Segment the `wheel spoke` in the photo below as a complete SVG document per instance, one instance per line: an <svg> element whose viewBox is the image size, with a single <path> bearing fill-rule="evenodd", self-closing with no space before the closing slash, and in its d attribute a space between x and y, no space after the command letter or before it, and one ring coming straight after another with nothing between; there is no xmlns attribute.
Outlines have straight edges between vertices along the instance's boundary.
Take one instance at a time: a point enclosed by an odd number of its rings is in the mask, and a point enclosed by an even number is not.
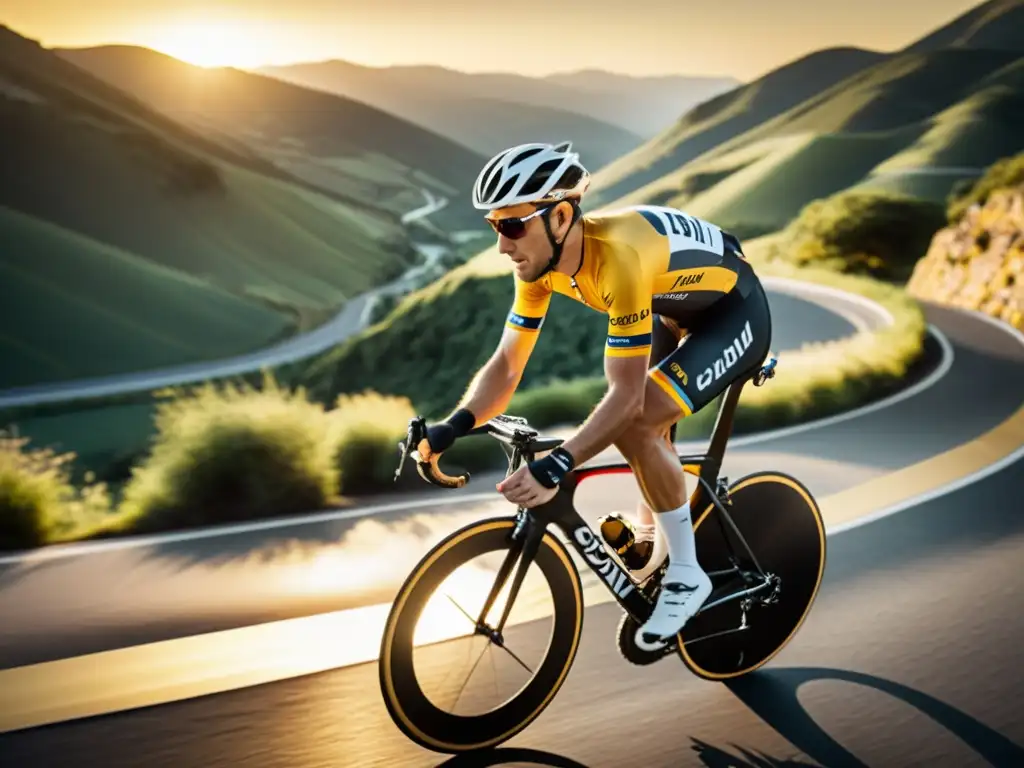
<svg viewBox="0 0 1024 768"><path fill-rule="evenodd" d="M502 642L497 645L500 647L516 660L523 668L527 670L531 675L534 674L533 670L528 666L513 652Z"/></svg>
<svg viewBox="0 0 1024 768"><path fill-rule="evenodd" d="M465 609L461 607L449 593L445 593L445 595L452 603L469 621L475 628L476 622L473 618Z"/></svg>
<svg viewBox="0 0 1024 768"><path fill-rule="evenodd" d="M484 646L483 650L474 663L462 685L461 685L453 703L452 710L454 711L469 679L482 659L485 653L489 650L491 643L488 638L488 642Z"/></svg>

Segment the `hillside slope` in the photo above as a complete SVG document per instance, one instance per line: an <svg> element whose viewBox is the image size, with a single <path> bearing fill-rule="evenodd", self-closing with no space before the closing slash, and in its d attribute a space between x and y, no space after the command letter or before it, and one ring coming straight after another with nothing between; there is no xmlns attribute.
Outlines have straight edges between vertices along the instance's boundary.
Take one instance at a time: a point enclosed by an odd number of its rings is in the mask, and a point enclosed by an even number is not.
<svg viewBox="0 0 1024 768"><path fill-rule="evenodd" d="M124 370L154 364L154 358L134 359L125 351L139 347L130 339L144 326L167 337L166 349L193 350L192 359L249 350L281 335L282 330L337 309L346 299L396 274L416 257L397 216L366 206L355 207L315 192L272 165L200 136L8 29L0 27L0 118L4 142L4 182L0 187L0 237L6 245L0 261L8 271L17 264L23 289L18 313L4 314L4 342L30 350L30 355L55 358L68 337L52 332L32 338L33 328L71 327L93 323L82 307L92 299L85 291L81 302L56 300L58 295L77 295L88 285L110 284L125 292L117 304L108 304L103 313L115 315L102 331L106 352L88 370ZM138 268L128 278L115 259L96 257L97 252L127 254L182 274L159 271L181 295L173 300L157 300L151 274L140 284ZM51 268L66 259L99 272L86 281L76 271ZM151 303L161 301L167 309L154 315ZM62 373L72 378L79 374L69 367ZM171 354L166 362L185 359Z"/></svg>
<svg viewBox="0 0 1024 768"><path fill-rule="evenodd" d="M782 113L836 83L884 58L883 54L855 48L838 48L817 52L793 61L753 81L722 94L688 111L677 122L637 149L598 172L593 183L593 206L609 203L677 169L704 153Z"/></svg>
<svg viewBox="0 0 1024 768"><path fill-rule="evenodd" d="M294 328L286 316L179 271L161 267L116 248L0 206L0 229L6 242L17 245L5 249L0 266L0 350L5 364L0 369L0 389L85 377L113 374L222 357L267 345Z"/></svg>
<svg viewBox="0 0 1024 768"><path fill-rule="evenodd" d="M749 237L775 231L786 225L807 203L850 187L884 189L942 202L954 187L974 178L991 162L1024 146L1024 41L1011 26L1024 0L995 1L967 14L974 22L954 21L949 25L957 34L929 34L930 44L882 56L797 103L731 136L719 130L721 108L712 113L710 126L699 132L714 101L688 113L680 122L680 137L666 134L661 142L651 142L597 175L595 205L648 202L684 207ZM749 123L754 119L750 103L727 105ZM790 66L792 76L806 80L809 72ZM938 41L949 38L958 44L948 48L937 47ZM744 94L738 92L718 98L723 104ZM970 47L984 41L990 48ZM765 77L770 82L781 69Z"/></svg>
<svg viewBox="0 0 1024 768"><path fill-rule="evenodd" d="M664 77L633 77L592 70L556 74L541 78L502 73L466 73L438 66L369 67L336 60L258 69L260 73L357 99L441 132L444 125L461 132L448 135L472 145L471 136L501 131L505 121L522 119L523 114L541 116L544 110L555 109L613 126L647 140L687 109L739 84L734 78L678 76ZM508 105L486 116L486 122L479 126L449 126L448 110L469 108L476 100L499 98ZM577 131L567 135L576 142L587 138L587 122L580 122ZM536 114L529 107L542 109Z"/></svg>
<svg viewBox="0 0 1024 768"><path fill-rule="evenodd" d="M341 96L288 83L274 78L230 68L204 69L146 48L127 46L102 46L90 48L58 50L60 56L132 95L174 119L207 132L214 132L244 143L297 176L351 200L369 202L401 214L423 203L421 187L454 200L463 198L486 158L453 140L370 105ZM468 214L470 206L454 204L437 221L459 213Z"/></svg>

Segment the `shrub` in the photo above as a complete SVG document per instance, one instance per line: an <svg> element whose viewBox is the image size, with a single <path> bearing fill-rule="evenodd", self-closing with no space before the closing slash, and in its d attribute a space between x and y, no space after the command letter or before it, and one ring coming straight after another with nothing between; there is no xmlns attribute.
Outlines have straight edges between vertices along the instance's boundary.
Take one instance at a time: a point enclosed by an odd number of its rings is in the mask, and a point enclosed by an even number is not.
<svg viewBox="0 0 1024 768"><path fill-rule="evenodd" d="M918 259L925 253L934 234L945 225L944 212L939 204L894 193L871 191L849 191L809 203L785 229L777 242L782 257L794 264L827 267L841 272L874 276L879 279L902 281L908 279Z"/></svg>
<svg viewBox="0 0 1024 768"><path fill-rule="evenodd" d="M284 391L268 376L261 391L249 385L224 384L220 387L209 384L189 392L179 391L158 405L155 419L157 432L151 454L133 472L120 507L126 524L137 531L184 527L298 513L323 508L337 491L338 475L330 423L321 405L308 402L304 390Z"/></svg>
<svg viewBox="0 0 1024 768"><path fill-rule="evenodd" d="M110 510L110 501L105 484L88 484L92 478L86 477L87 485L80 490L71 483L69 468L75 457L72 453L58 454L49 449L23 450L29 441L25 438L12 438L0 432L0 549L8 550L34 547L74 537L90 526L99 523Z"/></svg>
<svg viewBox="0 0 1024 768"><path fill-rule="evenodd" d="M406 397L392 397L367 391L360 394L338 396L335 408L328 414L331 424L334 457L339 477L339 490L346 494L354 494L382 488L391 482L399 457L397 444L405 435L409 420L417 415Z"/></svg>

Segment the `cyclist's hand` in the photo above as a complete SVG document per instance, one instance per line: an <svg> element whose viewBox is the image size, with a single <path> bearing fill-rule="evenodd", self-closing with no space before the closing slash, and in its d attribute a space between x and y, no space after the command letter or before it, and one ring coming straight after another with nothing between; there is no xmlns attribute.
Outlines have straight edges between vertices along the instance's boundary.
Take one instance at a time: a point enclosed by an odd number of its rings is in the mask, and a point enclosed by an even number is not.
<svg viewBox="0 0 1024 768"><path fill-rule="evenodd" d="M425 462L439 456L452 445L455 439L455 431L452 425L446 422L443 422L427 427L427 438L421 441L417 448L421 460Z"/></svg>

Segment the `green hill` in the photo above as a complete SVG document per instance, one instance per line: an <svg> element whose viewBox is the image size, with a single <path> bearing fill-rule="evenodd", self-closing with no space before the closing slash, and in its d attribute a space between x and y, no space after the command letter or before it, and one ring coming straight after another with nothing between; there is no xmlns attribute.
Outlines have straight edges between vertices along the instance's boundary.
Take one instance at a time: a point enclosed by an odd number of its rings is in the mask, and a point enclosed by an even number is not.
<svg viewBox="0 0 1024 768"><path fill-rule="evenodd" d="M222 357L266 345L293 328L284 315L201 281L78 234L5 208L0 208L0 229L8 246L0 263L0 304L4 320L0 348L5 363L0 374L0 389L72 378L96 376Z"/></svg>
<svg viewBox="0 0 1024 768"><path fill-rule="evenodd" d="M27 254L54 260L81 252L81 261L109 271L113 262L94 258L95 248L109 248L179 273L160 272L180 290L194 278L209 284L205 291L193 290L191 299L168 303L158 322L146 315L149 296L143 293L119 304L120 319L105 328L106 358L94 360L90 372L124 370L185 359L188 348L195 359L250 350L281 334L282 329L335 311L349 298L406 268L416 257L397 215L365 205L356 206L320 192L262 159L199 135L8 29L0 27L0 122L4 127L4 182L0 187L0 205L63 234L40 239L40 229L8 214L0 224L0 238L6 244L0 262L8 270ZM57 332L35 338L14 312L2 326L7 346L29 348L33 357L56 358L65 341ZM161 323L169 357L136 359L122 353L120 344L135 351L132 324L155 331ZM84 283L77 271L53 270L40 263L38 274L48 275L41 295L77 294ZM76 318L71 303L56 309L64 327L94 323L86 314ZM121 286L113 274L98 274L95 280ZM193 318L208 317L209 326L198 330ZM81 373L67 368L63 375L74 378Z"/></svg>
<svg viewBox="0 0 1024 768"><path fill-rule="evenodd" d="M679 168L695 158L799 104L828 87L884 58L884 54L853 48L835 48L814 53L789 63L748 84L740 86L693 108L673 125L643 145L595 174L592 206L609 203Z"/></svg>
<svg viewBox="0 0 1024 768"><path fill-rule="evenodd" d="M58 50L60 56L141 100L179 122L241 142L301 178L349 199L374 203L400 214L423 203L422 186L454 202L436 216L436 222L455 226L478 221L465 196L486 158L453 140L370 105L341 96L281 81L275 78L231 68L204 69L146 48L127 46L103 46L91 48ZM624 139L630 147L635 144L628 135Z"/></svg>
<svg viewBox="0 0 1024 768"><path fill-rule="evenodd" d="M418 411L439 415L454 406L475 370L492 354L502 332L503 322L513 299L510 262L491 248L423 289L406 296L385 319L312 362L303 377L314 394L328 399L338 392L355 393L369 387L381 393L407 395ZM553 295L549 316L518 389L526 391L558 379L570 380L585 376L601 376L607 317L562 295Z"/></svg>
<svg viewBox="0 0 1024 768"><path fill-rule="evenodd" d="M1024 146L1024 41L1011 30L1024 2L991 2L945 27L951 32L927 36L930 43L887 55L731 137L721 131L722 116L731 112L750 121L754 110L749 95L739 89L688 113L680 122L676 136L665 135L598 174L595 205L646 202L680 206L749 237L780 230L808 203L848 188L880 189L942 202L953 189L975 177L985 165ZM951 48L938 47L943 38L955 42ZM770 82L782 69L762 78Z"/></svg>

